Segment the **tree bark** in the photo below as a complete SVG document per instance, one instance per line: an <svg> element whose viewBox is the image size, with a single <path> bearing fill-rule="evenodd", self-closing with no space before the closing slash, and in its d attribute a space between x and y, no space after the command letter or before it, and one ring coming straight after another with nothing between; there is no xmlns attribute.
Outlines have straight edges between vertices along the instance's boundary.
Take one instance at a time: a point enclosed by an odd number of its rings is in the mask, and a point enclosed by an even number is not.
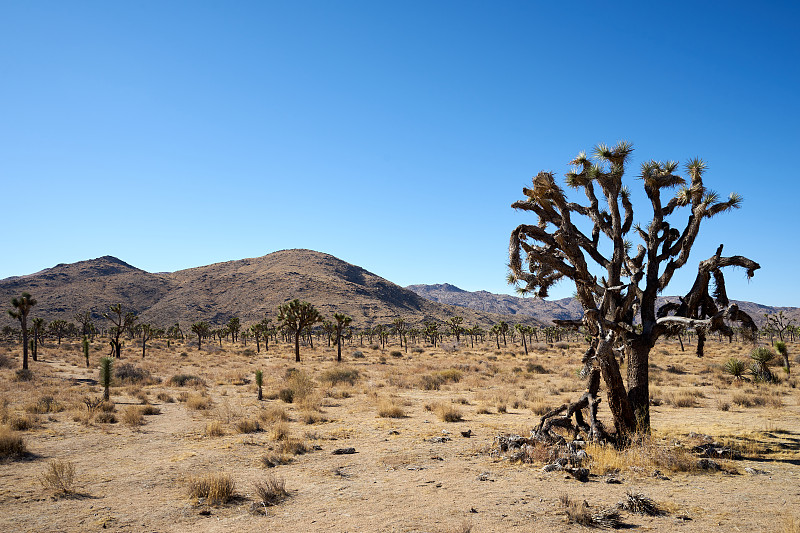
<svg viewBox="0 0 800 533"><path fill-rule="evenodd" d="M652 347L644 341L633 342L630 348L627 371L628 387L628 398L635 420L637 430L641 432L649 432L650 426L649 403L649 353Z"/></svg>

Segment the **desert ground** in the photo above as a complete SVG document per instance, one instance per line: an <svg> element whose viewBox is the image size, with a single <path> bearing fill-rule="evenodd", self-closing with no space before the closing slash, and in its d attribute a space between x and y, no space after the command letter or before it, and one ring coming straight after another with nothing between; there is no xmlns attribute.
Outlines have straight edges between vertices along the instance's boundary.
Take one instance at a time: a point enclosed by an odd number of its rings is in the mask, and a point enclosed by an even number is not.
<svg viewBox="0 0 800 533"><path fill-rule="evenodd" d="M591 512L613 508L629 494L644 494L662 512L656 516L619 509L623 527L641 531L800 531L800 392L797 379L774 365L779 384L757 384L732 379L721 367L731 356L747 361L753 345L710 341L704 359L670 341L658 344L651 354L652 435L624 451L588 445L589 478L583 482L565 471L542 471L549 460L546 449L534 450L525 461L497 447L497 435L528 435L546 409L577 399L586 385L577 375L584 344L533 345L528 356L518 344L497 347L493 339L481 345L411 346L344 345L342 364L324 339L301 349L302 363L294 362L293 345L281 343L257 354L254 345L208 342L198 351L196 341L152 341L145 359L131 340L113 366L128 376L114 379L107 404L100 403L104 390L98 383L98 360L108 352L108 342L100 338L91 345L91 368L86 368L80 342L47 343L31 366L32 381L17 381L22 347L11 342L0 346L8 367L0 370L0 439L6 447L21 437L26 451L7 455L0 465L0 531L342 531L417 532L571 531L585 529L569 511L587 503ZM740 459L718 458L704 465L693 447L711 442L730 449ZM254 371L263 371L263 400L258 400ZM604 398L599 411L608 428L613 428ZM793 362L800 351L800 344L788 343Z"/></svg>

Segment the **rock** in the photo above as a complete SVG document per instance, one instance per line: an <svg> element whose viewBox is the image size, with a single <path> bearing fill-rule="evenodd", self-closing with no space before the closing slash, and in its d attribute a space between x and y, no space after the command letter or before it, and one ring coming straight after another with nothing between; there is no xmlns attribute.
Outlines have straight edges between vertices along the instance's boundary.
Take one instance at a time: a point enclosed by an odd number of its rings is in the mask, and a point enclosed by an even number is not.
<svg viewBox="0 0 800 533"><path fill-rule="evenodd" d="M563 470L563 466L557 463L555 463L546 465L542 468L543 473L544 472L548 472L561 471Z"/></svg>
<svg viewBox="0 0 800 533"><path fill-rule="evenodd" d="M717 443L712 442L705 444L696 446L691 450L701 457L714 458L741 459L741 454L729 447L723 446Z"/></svg>
<svg viewBox="0 0 800 533"><path fill-rule="evenodd" d="M399 435L400 433L399 431L395 430L391 430L389 433L389 435Z"/></svg>
<svg viewBox="0 0 800 533"><path fill-rule="evenodd" d="M473 433L472 433L471 429L466 430L468 431L461 431L461 433L462 437L469 438L471 437Z"/></svg>
<svg viewBox="0 0 800 533"><path fill-rule="evenodd" d="M570 474L573 477L579 481L584 482L588 481L589 477L589 469L585 468L565 468L564 470Z"/></svg>
<svg viewBox="0 0 800 533"><path fill-rule="evenodd" d="M355 454L356 452L355 448L351 447L346 447L348 448L343 448L335 449L331 454L338 455L351 454Z"/></svg>
<svg viewBox="0 0 800 533"><path fill-rule="evenodd" d="M705 459L700 459L697 463L697 468L704 470L708 470L717 471L721 469L721 465L713 460L704 458Z"/></svg>
<svg viewBox="0 0 800 533"><path fill-rule="evenodd" d="M620 484L623 482L614 476L610 476L605 479L605 483L610 484Z"/></svg>
<svg viewBox="0 0 800 533"><path fill-rule="evenodd" d="M660 470L655 470L652 475L654 477L660 480L668 481L670 478L662 473Z"/></svg>
<svg viewBox="0 0 800 533"><path fill-rule="evenodd" d="M452 440L448 437L444 436L440 437L432 437L429 442L436 443L442 443Z"/></svg>
<svg viewBox="0 0 800 533"><path fill-rule="evenodd" d="M770 472L754 468L748 467L747 467L743 470L747 473L753 475L758 475L769 474Z"/></svg>
<svg viewBox="0 0 800 533"><path fill-rule="evenodd" d="M491 481L489 472L484 472L477 476L477 480L480 481Z"/></svg>

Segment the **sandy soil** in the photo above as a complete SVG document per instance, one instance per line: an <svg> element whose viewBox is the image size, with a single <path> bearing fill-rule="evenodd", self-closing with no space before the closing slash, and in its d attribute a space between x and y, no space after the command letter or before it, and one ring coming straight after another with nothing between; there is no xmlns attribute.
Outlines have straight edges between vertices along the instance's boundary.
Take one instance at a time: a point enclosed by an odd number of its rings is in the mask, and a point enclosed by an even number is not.
<svg viewBox="0 0 800 533"><path fill-rule="evenodd" d="M559 498L564 493L595 508L612 507L630 491L644 493L669 513L655 517L622 512L623 522L641 531L797 531L800 514L800 393L795 380L784 377L780 385L733 384L718 368L731 355L745 359L751 346L711 342L707 358L698 359L673 344L660 345L653 351L653 397L662 404L652 408L653 442L666 448L698 441L693 431L733 445L745 455L743 460L720 461L727 472L664 471L656 478L654 468L629 465L618 471L619 484L607 484L606 465L592 462L589 482L581 482L561 472L543 473L543 463L513 464L492 446L499 433L527 434L539 418L532 410L576 398L583 386L575 376L582 346L524 354L519 346L496 349L494 342L450 353L422 345L423 352L391 356L397 345L384 350L347 345L343 366L360 372L356 383L332 385L323 380L324 372L336 367L334 348L303 349L303 363L293 363L289 345L271 346L269 353L251 354L253 346L210 346L199 353L194 344L155 342L144 362L134 348L126 348L122 361L149 370L162 383L117 385L110 390L119 423L101 423L89 417L83 397L100 397L96 368L84 369L78 342L47 346L33 368L34 382L14 382L15 369L0 369L1 414L6 425L25 417L37 426L20 432L31 455L0 464L0 530L5 531L404 531L568 531L583 528L567 522ZM212 505L188 498L187 479L193 475L228 473L236 483L236 497L224 505ZM51 460L71 460L76 472L74 494L58 497L39 482ZM312 450L274 468L264 468L262 458L277 451L276 425ZM290 497L271 508L255 507L253 484L270 474L284 480ZM287 385L286 369L303 370L315 386L308 400L288 404L274 396ZM161 410L138 426L124 423L124 411L146 399ZM431 391L421 387L423 376L458 367L462 378ZM171 386L167 379L182 372L203 378L207 386ZM63 411L29 414L42 396L53 396ZM463 420L446 423L436 414L439 403L459 410ZM244 418L259 420L263 431L239 434L234 426ZM405 418L385 418L377 415L382 401L404 410ZM264 370L266 400L257 402L253 370ZM208 409L193 409L181 398L206 394L212 402ZM694 397L695 407L675 407L681 394ZM217 421L226 434L209 437L207 426ZM19 346L5 346L0 351L17 361ZM549 374L528 373L527 363L541 364ZM766 405L742 406L734 400L744 396ZM278 423L269 419L282 410L291 420ZM354 447L356 454L333 455L334 449ZM93 345L92 361L100 358L100 343ZM800 352L800 345L790 345L791 354ZM366 357L353 359L355 349ZM460 434L471 429L470 439Z"/></svg>

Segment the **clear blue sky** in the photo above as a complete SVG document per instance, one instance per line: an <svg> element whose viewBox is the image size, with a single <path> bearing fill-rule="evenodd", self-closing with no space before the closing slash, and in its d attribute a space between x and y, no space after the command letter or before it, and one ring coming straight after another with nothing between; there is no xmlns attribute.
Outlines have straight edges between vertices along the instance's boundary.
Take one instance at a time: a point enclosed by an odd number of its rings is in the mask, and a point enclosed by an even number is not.
<svg viewBox="0 0 800 533"><path fill-rule="evenodd" d="M726 196L732 190L744 195L743 209L708 221L683 276L677 277L668 294L686 292L698 263L724 242L726 254L744 254L763 265L749 284L741 272L728 272L730 296L773 305L800 306L800 285L790 280L800 264L796 239L800 185L794 163L799 154L800 10L795 2L477 2L459 1L113 2L0 2L0 181L3 191L0 278L109 254L152 272L174 270L294 248L308 248L332 254L400 284L449 282L468 290L511 291L505 283L508 237L514 226L534 219L510 208L532 176L544 169L563 175L573 155L600 142L633 141L636 151L629 179L633 189L641 160L705 158L709 163L706 184ZM647 222L648 206L639 200L637 221ZM552 296L569 297L574 289L563 283Z"/></svg>

